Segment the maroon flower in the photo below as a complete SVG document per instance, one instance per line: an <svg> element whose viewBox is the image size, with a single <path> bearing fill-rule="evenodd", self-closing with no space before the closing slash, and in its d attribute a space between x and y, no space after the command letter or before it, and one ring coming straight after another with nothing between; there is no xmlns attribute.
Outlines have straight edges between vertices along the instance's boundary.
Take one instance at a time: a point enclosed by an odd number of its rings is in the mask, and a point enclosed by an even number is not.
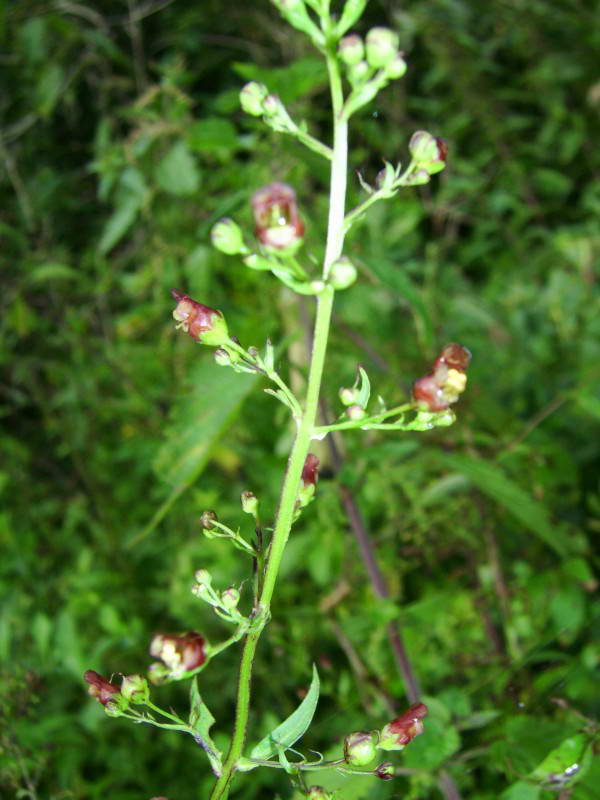
<svg viewBox="0 0 600 800"><path fill-rule="evenodd" d="M444 347L433 366L433 372L415 381L413 388L413 398L418 406L428 411L435 412L444 410L457 401L461 393L465 390L467 378L465 373L471 358L471 354L469 350L455 343L450 343Z"/></svg>
<svg viewBox="0 0 600 800"><path fill-rule="evenodd" d="M214 346L220 346L229 340L226 322L221 312L199 303L188 296L176 290L172 290L172 296L177 300L177 305L173 312L174 319L179 323L178 327L191 336L195 341Z"/></svg>
<svg viewBox="0 0 600 800"><path fill-rule="evenodd" d="M309 453L306 457L302 473L302 484L304 488L311 486L316 486L318 479L318 471L320 462L317 456L311 453Z"/></svg>
<svg viewBox="0 0 600 800"><path fill-rule="evenodd" d="M161 660L168 669L171 677L175 677L184 673L202 666L206 660L206 641L200 634L193 632L181 635L155 634L151 642L150 649L150 655Z"/></svg>
<svg viewBox="0 0 600 800"><path fill-rule="evenodd" d="M295 192L289 185L279 182L275 182L256 191L251 200L255 221L255 233L260 242L266 247L281 250L300 243L304 233L304 225L299 216Z"/></svg>
<svg viewBox="0 0 600 800"><path fill-rule="evenodd" d="M401 750L413 739L422 733L424 729L422 718L426 716L428 712L427 707L422 703L418 703L411 706L408 710L385 726L380 733L379 747L384 750Z"/></svg>
<svg viewBox="0 0 600 800"><path fill-rule="evenodd" d="M94 670L87 670L84 674L84 681L89 684L88 694L97 699L104 707L113 697L113 696L120 693L119 688L107 680Z"/></svg>

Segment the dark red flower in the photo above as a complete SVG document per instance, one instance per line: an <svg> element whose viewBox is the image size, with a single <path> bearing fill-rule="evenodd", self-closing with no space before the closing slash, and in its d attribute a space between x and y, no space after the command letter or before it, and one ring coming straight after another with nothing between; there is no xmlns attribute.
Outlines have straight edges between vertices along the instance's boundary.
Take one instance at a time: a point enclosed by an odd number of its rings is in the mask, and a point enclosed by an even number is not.
<svg viewBox="0 0 600 800"><path fill-rule="evenodd" d="M95 697L104 707L112 699L114 695L120 693L119 688L107 680L94 670L87 670L84 674L84 681L89 684L88 692L90 696Z"/></svg>
<svg viewBox="0 0 600 800"><path fill-rule="evenodd" d="M161 660L168 669L171 675L175 676L202 666L206 660L206 641L200 634L193 632L181 635L155 634L150 644L150 655Z"/></svg>
<svg viewBox="0 0 600 800"><path fill-rule="evenodd" d="M432 412L443 411L458 400L460 394L465 390L467 378L465 373L472 355L468 349L455 343L450 343L444 347L433 366L433 372L415 381L413 388L413 398L418 406Z"/></svg>
<svg viewBox="0 0 600 800"><path fill-rule="evenodd" d="M174 289L170 292L178 304L173 312L174 319L179 323L178 327L191 336L195 341L214 346L220 346L229 340L226 322L221 312L197 302L190 297Z"/></svg>
<svg viewBox="0 0 600 800"><path fill-rule="evenodd" d="M289 185L279 182L275 182L256 191L251 200L255 221L255 233L260 242L267 247L279 250L285 249L301 241L304 233L304 225L299 215L297 205L295 192Z"/></svg>
<svg viewBox="0 0 600 800"><path fill-rule="evenodd" d="M316 486L318 479L318 471L320 462L317 456L311 453L309 453L306 457L302 473L302 481L303 487L312 486Z"/></svg>
<svg viewBox="0 0 600 800"><path fill-rule="evenodd" d="M379 747L384 750L403 749L410 741L423 732L424 728L421 719L427 715L428 711L427 707L422 703L417 703L412 705L408 710L385 726L380 733Z"/></svg>

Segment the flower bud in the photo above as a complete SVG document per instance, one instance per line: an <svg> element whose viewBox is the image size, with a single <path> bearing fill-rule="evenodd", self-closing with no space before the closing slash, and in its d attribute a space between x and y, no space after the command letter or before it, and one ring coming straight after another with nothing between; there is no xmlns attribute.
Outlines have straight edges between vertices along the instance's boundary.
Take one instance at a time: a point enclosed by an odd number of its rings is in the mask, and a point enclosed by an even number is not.
<svg viewBox="0 0 600 800"><path fill-rule="evenodd" d="M97 699L104 707L111 699L115 700L115 695L120 694L119 689L116 685L107 680L94 670L87 670L84 674L84 681L89 684L88 694Z"/></svg>
<svg viewBox="0 0 600 800"><path fill-rule="evenodd" d="M416 162L421 163L425 163L430 161L437 157L438 150L436 140L432 135L425 131L417 131L412 136L409 142L409 151Z"/></svg>
<svg viewBox="0 0 600 800"><path fill-rule="evenodd" d="M258 500L252 491L244 491L241 495L241 503L243 512L251 515L256 516L258 508Z"/></svg>
<svg viewBox="0 0 600 800"><path fill-rule="evenodd" d="M172 295L177 301L177 305L173 312L173 318L179 323L176 327L189 334L196 341L211 346L217 346L225 343L229 340L227 325L221 312L201 304L176 290L172 290Z"/></svg>
<svg viewBox="0 0 600 800"><path fill-rule="evenodd" d="M364 56L364 45L361 37L355 34L351 34L342 38L339 43L338 52L340 58L342 62L349 66L353 66L363 60Z"/></svg>
<svg viewBox="0 0 600 800"><path fill-rule="evenodd" d="M212 582L212 578L211 574L208 570L204 569L197 569L194 574L194 578L197 584L205 586L210 586Z"/></svg>
<svg viewBox="0 0 600 800"><path fill-rule="evenodd" d="M382 27L376 27L369 31L366 38L366 54L369 65L374 68L379 68L384 67L396 57L398 53L399 39L398 35L392 30Z"/></svg>
<svg viewBox="0 0 600 800"><path fill-rule="evenodd" d="M376 745L376 738L372 732L357 731L347 736L344 741L344 758L347 763L356 767L367 766L375 757L377 748Z"/></svg>
<svg viewBox="0 0 600 800"><path fill-rule="evenodd" d="M247 113L253 116L261 116L263 113L263 103L268 94L268 88L260 83L254 81L245 85L240 92L240 103L243 110Z"/></svg>
<svg viewBox="0 0 600 800"><path fill-rule="evenodd" d="M407 177L406 182L406 186L415 186L422 185L426 184L430 182L430 174L424 169L420 169L414 172L413 172Z"/></svg>
<svg viewBox="0 0 600 800"><path fill-rule="evenodd" d="M401 54L398 54L386 65L385 70L386 74L389 79L398 79L404 76L407 70L407 66L406 62Z"/></svg>
<svg viewBox="0 0 600 800"><path fill-rule="evenodd" d="M354 86L361 83L366 80L370 72L369 66L367 62L363 60L354 65L350 66L348 70L348 78L351 84Z"/></svg>
<svg viewBox="0 0 600 800"><path fill-rule="evenodd" d="M240 597L240 592L233 587L231 587L221 593L221 601L223 605L226 609L232 610L236 608L239 603Z"/></svg>
<svg viewBox="0 0 600 800"><path fill-rule="evenodd" d="M409 150L415 162L430 175L432 175L444 169L448 152L448 147L444 140L434 137L426 131L417 131L412 136L409 143Z"/></svg>
<svg viewBox="0 0 600 800"><path fill-rule="evenodd" d="M352 387L342 387L339 391L339 396L342 403L346 406L351 406L356 404L358 398L359 392L358 388Z"/></svg>
<svg viewBox="0 0 600 800"><path fill-rule="evenodd" d="M465 372L469 365L471 358L471 353L467 348L455 343L450 343L443 348L440 354L434 363L434 369L441 364L446 364L449 368Z"/></svg>
<svg viewBox="0 0 600 800"><path fill-rule="evenodd" d="M152 638L150 646L150 656L160 660L167 668L169 677L177 677L188 671L196 669L205 663L207 655L207 647L205 639L199 633L192 632L181 635L157 634Z"/></svg>
<svg viewBox="0 0 600 800"><path fill-rule="evenodd" d="M318 479L318 473L320 461L319 461L318 457L311 453L309 453L306 457L302 473L301 479L303 487L316 486Z"/></svg>
<svg viewBox="0 0 600 800"><path fill-rule="evenodd" d="M299 216L295 193L292 188L283 183L275 182L256 191L251 199L255 221L255 231L258 238L265 247L277 250L284 250L292 247L296 247L301 243L304 232L304 225Z"/></svg>
<svg viewBox="0 0 600 800"><path fill-rule="evenodd" d="M382 780L392 780L395 776L395 769L393 764L389 762L384 762L378 765L374 771L375 776Z"/></svg>
<svg viewBox="0 0 600 800"><path fill-rule="evenodd" d="M246 253L247 249L244 243L241 229L232 219L225 217L218 221L213 227L211 231L211 240L214 247L221 252L231 255L242 253Z"/></svg>
<svg viewBox="0 0 600 800"><path fill-rule="evenodd" d="M402 750L410 741L423 732L424 728L422 718L426 716L428 712L427 707L422 703L418 703L413 705L403 714L391 722L384 726L380 733L380 737L378 747L383 750Z"/></svg>
<svg viewBox="0 0 600 800"><path fill-rule="evenodd" d="M297 510L306 507L314 498L316 490L316 485L318 480L319 458L310 452L306 457L301 477L301 482L298 495L297 506Z"/></svg>
<svg viewBox="0 0 600 800"><path fill-rule="evenodd" d="M413 385L412 395L414 400L418 406L433 412L444 410L448 408L449 403L442 389L436 381L433 375L429 375L416 380Z"/></svg>
<svg viewBox="0 0 600 800"><path fill-rule="evenodd" d="M320 786L312 786L308 788L308 792L307 796L308 800L333 800L333 795Z"/></svg>
<svg viewBox="0 0 600 800"><path fill-rule="evenodd" d="M210 530L214 527L213 523L218 520L216 512L208 510L202 513L200 520L200 524L203 530Z"/></svg>
<svg viewBox="0 0 600 800"><path fill-rule="evenodd" d="M232 362L228 352L222 348L217 348L214 354L214 358L216 363L221 366L230 366Z"/></svg>
<svg viewBox="0 0 600 800"><path fill-rule="evenodd" d="M278 96L273 94L269 94L263 101L263 110L266 117L275 117L279 113L281 108L283 105L281 101Z"/></svg>
<svg viewBox="0 0 600 800"><path fill-rule="evenodd" d="M337 290L342 290L348 288L356 281L357 270L348 257L342 256L332 264L330 272L330 281L333 287Z"/></svg>
<svg viewBox="0 0 600 800"><path fill-rule="evenodd" d="M139 674L134 674L123 677L121 685L121 694L132 703L137 704L141 704L146 703L149 698L149 689L147 680Z"/></svg>
<svg viewBox="0 0 600 800"><path fill-rule="evenodd" d="M366 415L366 411L361 405L355 404L350 406L346 410L346 414L349 419L353 421L357 421L363 419Z"/></svg>

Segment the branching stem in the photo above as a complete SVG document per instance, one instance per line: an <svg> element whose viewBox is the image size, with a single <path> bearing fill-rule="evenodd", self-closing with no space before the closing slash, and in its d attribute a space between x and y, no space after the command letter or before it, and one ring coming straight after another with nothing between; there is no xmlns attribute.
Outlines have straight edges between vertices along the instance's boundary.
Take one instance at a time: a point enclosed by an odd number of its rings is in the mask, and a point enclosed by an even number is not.
<svg viewBox="0 0 600 800"><path fill-rule="evenodd" d="M234 732L222 772L216 783L210 796L211 800L227 800L237 761L241 758L246 736L250 703L251 678L254 659L260 635L270 616L271 602L284 551L292 525L303 466L308 452L315 425L335 291L330 285L317 297L317 307L308 382L303 412L289 459L281 493L278 511L257 610L259 617L244 641L239 674ZM333 114L333 143L327 239L322 277L327 278L330 267L341 254L344 237L344 218L347 172L347 120L342 118L343 98L341 78L336 57L332 52L326 54L331 91Z"/></svg>

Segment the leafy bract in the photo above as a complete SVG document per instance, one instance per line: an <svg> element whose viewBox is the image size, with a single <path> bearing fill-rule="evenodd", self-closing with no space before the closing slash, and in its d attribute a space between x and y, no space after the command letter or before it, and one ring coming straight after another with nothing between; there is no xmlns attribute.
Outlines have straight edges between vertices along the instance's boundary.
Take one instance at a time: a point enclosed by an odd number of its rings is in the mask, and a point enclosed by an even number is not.
<svg viewBox="0 0 600 800"><path fill-rule="evenodd" d="M209 735L209 731L215 720L210 711L203 701L199 693L197 677L194 677L191 684L190 695L190 706L189 725L194 731L193 735L195 739L205 752L210 761L211 767L215 775L220 776L222 765L222 754L216 747Z"/></svg>
<svg viewBox="0 0 600 800"><path fill-rule="evenodd" d="M251 752L250 758L262 760L268 759L277 752L290 747L301 738L308 728L313 718L319 697L320 685L318 673L315 665L313 665L313 675L310 687L307 694L295 711L283 722L258 743Z"/></svg>

